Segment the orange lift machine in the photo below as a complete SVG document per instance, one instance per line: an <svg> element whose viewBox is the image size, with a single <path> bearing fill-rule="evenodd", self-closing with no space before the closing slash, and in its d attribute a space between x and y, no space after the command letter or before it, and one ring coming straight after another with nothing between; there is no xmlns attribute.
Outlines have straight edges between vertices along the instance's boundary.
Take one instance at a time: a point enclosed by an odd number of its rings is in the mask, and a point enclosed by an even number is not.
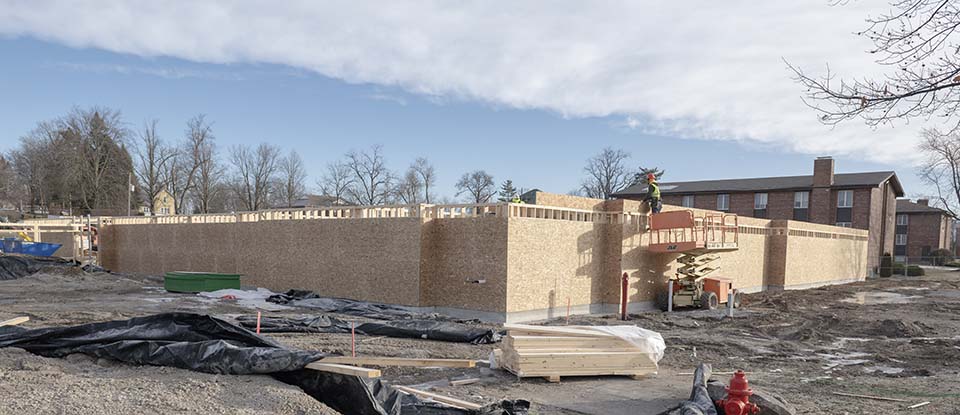
<svg viewBox="0 0 960 415"><path fill-rule="evenodd" d="M668 288L659 293L657 300L658 306L665 312L672 302L672 307L696 307L706 309L714 309L728 302L728 294L734 290L732 280L715 276L719 268L719 252L738 250L738 220L736 214L706 214L697 218L690 210L680 210L654 214L650 215L650 240L649 251L657 253L681 254L677 257L678 267L676 274L671 280L672 291ZM734 292L734 307L739 307L742 293Z"/></svg>

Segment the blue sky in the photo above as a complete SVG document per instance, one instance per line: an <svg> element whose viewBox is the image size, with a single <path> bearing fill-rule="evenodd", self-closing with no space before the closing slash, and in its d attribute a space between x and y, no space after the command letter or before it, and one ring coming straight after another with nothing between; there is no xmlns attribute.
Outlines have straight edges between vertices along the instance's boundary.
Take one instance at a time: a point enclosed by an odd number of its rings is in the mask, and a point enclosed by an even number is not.
<svg viewBox="0 0 960 415"><path fill-rule="evenodd" d="M681 180L810 174L815 155L835 155L838 172L896 170L911 197L924 192L909 161L896 165L897 155L911 151L914 130L901 130L910 140L900 139L900 134L860 127L853 133L819 126L812 112L795 111L782 119L738 107L753 105L767 97L729 96L729 103L704 93L700 102L682 106L676 101L698 101L682 91L663 91L662 106L653 101L662 92L645 97L643 105L636 104L609 79L621 79L625 74L605 74L604 85L594 85L577 95L564 95L565 89L585 88L579 80L551 84L549 72L523 78L497 74L511 87L493 91L483 78L414 64L409 76L397 70L374 71L369 56L350 57L331 69L327 62L305 63L299 58L208 56L191 52L138 51L137 47L45 35L41 29L4 29L0 18L0 119L0 150L7 151L39 121L63 115L73 107L104 106L120 110L132 130L151 119L158 119L161 136L169 142L181 138L187 118L202 112L213 122L218 144L224 152L230 144L255 144L264 140L299 152L306 160L311 186L326 163L340 158L346 151L383 143L390 167L400 172L417 156L426 156L438 169L440 195L454 196L453 182L465 171L485 168L499 182L508 178L520 186L564 193L579 186L585 160L608 145L631 152L633 165L658 166L667 170L667 180ZM637 86L631 78L623 88L637 88L637 94L657 88L653 81ZM800 92L787 90L791 96L779 99L798 105ZM381 54L383 60L405 65L406 60ZM781 124L804 130L793 137ZM778 66L771 79L788 78ZM870 153L871 144L884 149L884 155ZM709 107L702 113L687 109ZM654 71L637 75L655 77Z"/></svg>

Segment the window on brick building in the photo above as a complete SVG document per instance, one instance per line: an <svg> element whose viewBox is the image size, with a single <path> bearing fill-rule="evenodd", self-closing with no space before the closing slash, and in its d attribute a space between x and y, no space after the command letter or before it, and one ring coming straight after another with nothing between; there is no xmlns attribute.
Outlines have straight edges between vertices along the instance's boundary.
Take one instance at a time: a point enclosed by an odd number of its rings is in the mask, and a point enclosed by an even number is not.
<svg viewBox="0 0 960 415"><path fill-rule="evenodd" d="M767 214L768 194L766 193L754 193L754 217L761 218L766 218Z"/></svg>
<svg viewBox="0 0 960 415"><path fill-rule="evenodd" d="M838 226L852 227L853 215L852 217L853 197L853 190L842 190L837 193L837 198L836 221ZM842 223L847 225L839 225Z"/></svg>
<svg viewBox="0 0 960 415"><path fill-rule="evenodd" d="M898 234L896 235L895 236L895 245L900 245L898 246L906 245L907 243L907 235L903 234Z"/></svg>
<svg viewBox="0 0 960 415"><path fill-rule="evenodd" d="M717 194L717 210L721 211L725 211L729 210L729 194Z"/></svg>
<svg viewBox="0 0 960 415"><path fill-rule="evenodd" d="M837 208L853 208L853 190L843 190L838 192L838 197Z"/></svg>
<svg viewBox="0 0 960 415"><path fill-rule="evenodd" d="M849 228L853 227L851 222L837 222L836 225L836 226L840 227Z"/></svg>
<svg viewBox="0 0 960 415"><path fill-rule="evenodd" d="M800 221L805 221L809 220L809 192L805 191L795 192L794 198L794 202L793 219Z"/></svg>
<svg viewBox="0 0 960 415"><path fill-rule="evenodd" d="M896 216L896 225L908 225L908 215L904 214L901 214Z"/></svg>
<svg viewBox="0 0 960 415"><path fill-rule="evenodd" d="M681 205L684 207L693 208L694 206L694 196L692 195L686 195L682 197Z"/></svg>
<svg viewBox="0 0 960 415"><path fill-rule="evenodd" d="M800 192L795 192L794 209L807 209L809 206L809 192L803 191L798 191Z"/></svg>

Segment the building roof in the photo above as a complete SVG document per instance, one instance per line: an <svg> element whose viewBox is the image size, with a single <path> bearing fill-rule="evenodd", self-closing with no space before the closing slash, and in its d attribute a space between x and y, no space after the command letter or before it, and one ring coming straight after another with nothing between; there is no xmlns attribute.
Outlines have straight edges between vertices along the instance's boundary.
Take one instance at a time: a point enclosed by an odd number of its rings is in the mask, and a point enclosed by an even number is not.
<svg viewBox="0 0 960 415"><path fill-rule="evenodd" d="M662 194L681 194L743 192L808 189L813 187L813 176L809 175L793 176L716 180L681 182L660 182L660 189ZM894 192L898 197L903 195L903 190L894 171L835 174L833 188L840 188L875 187L889 180L894 187ZM641 195L646 193L647 187L641 184L631 186L612 195L618 197Z"/></svg>
<svg viewBox="0 0 960 415"><path fill-rule="evenodd" d="M913 202L908 199L898 199L896 206L896 213L926 213L949 214L944 210L942 209Z"/></svg>

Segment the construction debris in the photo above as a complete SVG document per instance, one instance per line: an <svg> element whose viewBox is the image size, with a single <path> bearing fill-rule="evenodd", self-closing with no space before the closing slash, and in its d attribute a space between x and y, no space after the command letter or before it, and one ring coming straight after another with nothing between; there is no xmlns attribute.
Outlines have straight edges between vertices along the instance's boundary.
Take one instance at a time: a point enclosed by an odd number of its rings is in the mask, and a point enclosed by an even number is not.
<svg viewBox="0 0 960 415"><path fill-rule="evenodd" d="M476 383L480 381L480 378L469 378L465 379L462 379L452 380L449 382L451 386L462 386L471 384Z"/></svg>
<svg viewBox="0 0 960 415"><path fill-rule="evenodd" d="M503 356L498 365L521 377L543 377L552 382L557 382L564 376L620 375L639 377L656 373L658 363L665 347L662 337L657 333L634 326L537 326L508 324L504 326L508 331L503 344Z"/></svg>
<svg viewBox="0 0 960 415"><path fill-rule="evenodd" d="M378 381L379 370L316 361L326 356L321 353L289 349L240 327L210 316L186 313L166 313L126 320L87 324L76 326L13 331L0 333L0 347L17 347L45 357L62 357L76 353L141 365L167 366L218 374L264 374L299 387L319 401L340 412L354 414L399 415L403 413L458 414L413 397L405 397L397 390ZM506 401L485 407L473 405L469 408L483 414L524 415L530 404L524 401Z"/></svg>
<svg viewBox="0 0 960 415"><path fill-rule="evenodd" d="M12 280L22 278L38 272L47 267L74 267L79 266L77 262L57 257L42 257L26 255L10 255L0 254L0 280Z"/></svg>
<svg viewBox="0 0 960 415"><path fill-rule="evenodd" d="M394 386L397 390L417 396L421 398L427 398L459 409L472 410L476 410L481 408L484 406L473 403L434 393L419 390L403 386Z"/></svg>
<svg viewBox="0 0 960 415"><path fill-rule="evenodd" d="M901 402L910 402L907 400L901 399L876 396L856 394L847 393L839 392L830 392L833 394L839 396L852 397L864 399L878 400L882 401Z"/></svg>

